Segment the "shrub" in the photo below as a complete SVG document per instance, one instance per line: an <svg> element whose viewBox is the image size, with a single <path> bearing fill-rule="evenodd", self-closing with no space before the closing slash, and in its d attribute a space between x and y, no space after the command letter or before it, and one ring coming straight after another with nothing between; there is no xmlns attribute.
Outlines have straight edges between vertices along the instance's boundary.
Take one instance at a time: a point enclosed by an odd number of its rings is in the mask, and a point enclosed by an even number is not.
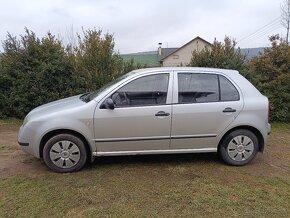
<svg viewBox="0 0 290 218"><path fill-rule="evenodd" d="M249 63L249 67L252 77L262 93L269 97L270 102L273 110L273 120L275 121L290 122L290 48L283 39L276 35L269 38L272 44L271 48L266 48L263 54L255 58Z"/></svg>
<svg viewBox="0 0 290 218"><path fill-rule="evenodd" d="M65 46L56 37L49 33L42 38L38 38L33 31L25 29L25 34L18 38L9 34L3 44L4 51L0 57L0 117L15 117L22 118L32 109L42 104L73 95L95 90L122 74L127 70L139 67L132 63L124 63L122 59L118 54L114 53L114 43L112 34L105 34L103 38L101 30L91 30L83 31L83 35L78 35L78 43L74 48L71 45Z"/></svg>
<svg viewBox="0 0 290 218"><path fill-rule="evenodd" d="M240 49L235 49L236 42L228 37L225 37L224 42L218 42L216 39L213 43L211 48L207 48L201 51L193 51L191 60L189 66L198 67L208 67L219 68L241 70L244 68L245 58L246 57L241 54Z"/></svg>

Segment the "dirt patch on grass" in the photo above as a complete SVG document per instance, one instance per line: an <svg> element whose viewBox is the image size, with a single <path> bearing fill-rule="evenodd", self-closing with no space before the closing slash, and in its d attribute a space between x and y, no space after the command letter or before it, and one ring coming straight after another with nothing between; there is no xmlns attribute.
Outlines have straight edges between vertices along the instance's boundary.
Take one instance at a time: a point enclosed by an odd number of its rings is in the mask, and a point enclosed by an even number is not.
<svg viewBox="0 0 290 218"><path fill-rule="evenodd" d="M25 154L20 148L17 142L17 137L19 128L19 124L4 123L0 123L0 179L6 178L10 176L17 175L30 175L32 176L41 174L47 172L45 165L39 160L30 155Z"/></svg>
<svg viewBox="0 0 290 218"><path fill-rule="evenodd" d="M274 127L269 139L265 147L264 153L258 154L257 158L252 162L254 163L244 167L247 171L255 175L259 175L269 177L275 177L290 178L290 130L289 125L282 128L278 125L279 126L274 125Z"/></svg>
<svg viewBox="0 0 290 218"><path fill-rule="evenodd" d="M249 173L257 176L274 177L289 178L290 172L290 129L286 127L274 126L271 136L266 146L263 154L259 153L254 161L243 167L232 167L224 165L217 156L216 154L190 154L168 155L135 156L127 157L107 157L99 158L92 164L87 166L84 170L95 168L108 165L115 166L127 165L134 168L145 168L151 171L157 167L167 165L169 172L173 175L177 175L184 178L193 179L201 176L196 173L188 172L189 167L194 168L194 172L205 172L214 177L223 177L225 169L229 169L233 171L239 171L242 173ZM19 124L2 122L0 125L0 179L15 175L23 175L38 176L49 172L44 163L40 160L22 152L17 142Z"/></svg>
<svg viewBox="0 0 290 218"><path fill-rule="evenodd" d="M288 217L290 209L290 143L290 130L289 125L282 127L274 127L269 141L266 146L263 154L259 154L253 162L243 167L234 167L225 165L215 153L203 154L158 155L111 157L98 157L93 164L88 164L81 172L65 174L56 174L47 169L43 162L21 151L17 143L17 133L19 124L11 123L4 124L0 122L0 217L40 217L152 217L241 217Z"/></svg>

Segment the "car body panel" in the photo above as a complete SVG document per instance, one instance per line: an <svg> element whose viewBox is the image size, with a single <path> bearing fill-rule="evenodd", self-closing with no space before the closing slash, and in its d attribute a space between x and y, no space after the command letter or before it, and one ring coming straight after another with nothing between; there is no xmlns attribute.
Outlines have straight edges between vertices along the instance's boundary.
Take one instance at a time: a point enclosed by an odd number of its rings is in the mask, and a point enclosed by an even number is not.
<svg viewBox="0 0 290 218"><path fill-rule="evenodd" d="M95 114L95 140L97 144L97 150L102 152L107 151L141 150L154 149L169 149L170 135L171 115L166 117L156 117L155 114L159 111L163 111L167 113L171 113L171 105L161 105L163 106L142 107L120 108L116 108L113 110L99 109Z"/></svg>
<svg viewBox="0 0 290 218"><path fill-rule="evenodd" d="M238 101L239 102L214 102L208 103L186 104L179 104L173 105L172 122L172 129L171 136L172 138L170 148L175 149L195 148L216 147L218 143L215 139L224 129L231 124L241 111L243 103ZM221 112L227 107L235 108L237 111L233 113L225 113Z"/></svg>
<svg viewBox="0 0 290 218"><path fill-rule="evenodd" d="M237 88L240 97L238 101L226 101L198 103L194 103L182 104L178 103L178 82L174 82L174 87L172 121L171 142L170 149L189 149L212 148L217 147L218 141L217 136L230 125L242 110L244 105L243 96L239 88ZM175 70L174 75L175 81L178 81L178 73L187 73L191 74L198 73L204 73L224 76L232 82L228 76L218 72L203 70L194 71L184 70ZM237 110L232 113L224 113L223 110L228 107Z"/></svg>
<svg viewBox="0 0 290 218"><path fill-rule="evenodd" d="M163 72L155 72L154 74L170 74L168 85L166 105L147 106L137 107L128 107L116 108L113 110L101 109L100 106L107 97L111 95L121 87L119 86L109 92L100 102L96 109L94 117L94 124L95 140L97 148L97 152L127 151L136 150L140 151L145 150L156 150L169 149L171 120L171 111L173 76L170 72L167 71ZM125 85L134 80L144 76L152 75L152 73L147 73L131 78L121 85ZM163 111L170 114L170 116L160 117L154 115L160 111Z"/></svg>
<svg viewBox="0 0 290 218"><path fill-rule="evenodd" d="M179 68L152 68L136 70L128 74L121 80L101 91L93 100L86 102L80 101L80 95L46 104L33 110L27 115L23 124L20 129L18 139L24 151L37 157L41 157L40 142L46 134L58 130L69 130L77 132L85 138L91 150L91 155L96 156L165 153L215 152L223 136L232 129L241 126L249 126L258 130L266 143L271 128L268 122L268 99L264 96L248 81L236 71L231 70L204 68ZM185 104L178 104L178 93L177 76L178 72L221 74L229 79L239 91L240 101L203 103ZM100 109L102 102L116 90L134 79L148 75L158 74L161 73L169 73L170 75L166 104L154 106L135 107L108 109ZM227 107L235 108L237 112L225 114L221 111ZM171 114L165 117L156 117L155 113L159 111L164 111Z"/></svg>
<svg viewBox="0 0 290 218"><path fill-rule="evenodd" d="M39 151L41 139L48 133L52 131L59 130L71 130L79 133L84 136L89 144L92 151L96 150L94 141L91 141L94 137L92 129L93 129L93 113L96 106L98 102L92 101L87 104L79 99L81 95L77 95L69 98L60 100L46 104L34 109L29 113L25 119L24 124L20 128L18 136L18 142L29 143L29 146L21 146L24 151L33 155L38 158L41 156Z"/></svg>

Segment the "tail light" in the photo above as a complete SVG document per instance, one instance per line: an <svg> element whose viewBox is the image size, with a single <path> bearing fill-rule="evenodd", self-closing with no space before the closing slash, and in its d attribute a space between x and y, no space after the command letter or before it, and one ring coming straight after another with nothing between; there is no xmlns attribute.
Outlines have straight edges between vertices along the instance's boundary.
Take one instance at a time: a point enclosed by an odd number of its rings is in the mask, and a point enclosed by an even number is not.
<svg viewBox="0 0 290 218"><path fill-rule="evenodd" d="M270 104L270 101L268 101L268 122L270 122L272 116L272 112Z"/></svg>

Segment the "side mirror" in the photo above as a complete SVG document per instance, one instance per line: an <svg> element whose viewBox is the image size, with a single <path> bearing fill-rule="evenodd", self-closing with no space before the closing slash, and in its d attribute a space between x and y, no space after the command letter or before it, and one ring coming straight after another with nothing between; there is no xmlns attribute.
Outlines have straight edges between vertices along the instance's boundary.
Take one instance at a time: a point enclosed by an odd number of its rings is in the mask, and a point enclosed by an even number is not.
<svg viewBox="0 0 290 218"><path fill-rule="evenodd" d="M113 100L111 98L107 98L103 103L102 108L107 109L111 109L112 111L115 107Z"/></svg>

